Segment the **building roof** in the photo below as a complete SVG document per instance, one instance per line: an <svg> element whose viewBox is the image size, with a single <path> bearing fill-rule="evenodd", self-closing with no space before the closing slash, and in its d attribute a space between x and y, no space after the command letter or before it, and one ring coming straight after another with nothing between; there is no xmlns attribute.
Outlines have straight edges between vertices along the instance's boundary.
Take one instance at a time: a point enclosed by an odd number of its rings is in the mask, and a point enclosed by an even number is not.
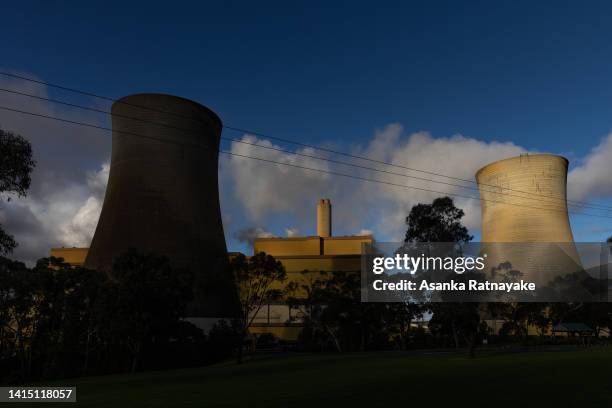
<svg viewBox="0 0 612 408"><path fill-rule="evenodd" d="M349 240L370 239L374 238L372 233L367 235L353 235L337 236L323 237L315 235L307 236L283 237L258 237L253 240L255 241L289 241L293 240L295 241L316 239L333 240Z"/></svg>
<svg viewBox="0 0 612 408"><path fill-rule="evenodd" d="M593 332L593 329L587 325L583 323L561 323L553 327L553 331L560 332Z"/></svg>

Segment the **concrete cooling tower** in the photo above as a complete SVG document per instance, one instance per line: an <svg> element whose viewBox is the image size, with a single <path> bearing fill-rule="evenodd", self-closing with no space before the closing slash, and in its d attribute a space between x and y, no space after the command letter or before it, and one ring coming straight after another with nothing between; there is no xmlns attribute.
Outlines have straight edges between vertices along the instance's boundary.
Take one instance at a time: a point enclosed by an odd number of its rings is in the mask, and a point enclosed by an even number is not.
<svg viewBox="0 0 612 408"><path fill-rule="evenodd" d="M218 190L218 152L222 123L218 116L206 107L187 99L161 94L138 94L125 97L112 105L112 152L109 178L101 214L86 261L86 267L109 270L114 259L130 248L167 256L176 267L190 269L195 275L194 299L187 314L194 317L227 317L235 305L235 295L232 289L227 271L227 253L220 210Z"/></svg>
<svg viewBox="0 0 612 408"><path fill-rule="evenodd" d="M553 276L574 272L580 268L580 261L574 243L567 210L566 187L568 160L564 157L548 154L532 154L500 160L485 166L476 173L481 198L482 220L482 244L489 256L488 265L495 266L502 262L510 262L513 268L522 272L531 279L540 283L547 283Z"/></svg>

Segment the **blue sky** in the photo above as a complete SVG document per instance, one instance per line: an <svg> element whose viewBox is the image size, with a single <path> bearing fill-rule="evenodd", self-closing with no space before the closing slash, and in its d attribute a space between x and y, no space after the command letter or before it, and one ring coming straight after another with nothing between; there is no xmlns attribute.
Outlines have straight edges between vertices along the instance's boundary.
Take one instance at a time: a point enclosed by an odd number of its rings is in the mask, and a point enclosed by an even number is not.
<svg viewBox="0 0 612 408"><path fill-rule="evenodd" d="M511 142L525 149L563 154L578 164L612 129L612 4L603 2L417 2L161 2L98 2L74 2L56 3L23 1L2 4L2 68L113 97L144 91L176 94L201 102L216 111L227 124L313 143L348 149L369 144L376 131L396 122L403 126L402 137L425 130L435 138L459 134L487 143L492 141ZM231 216L240 226L265 226L277 233L291 223L292 213L285 211L261 219L258 225L236 207ZM592 222L577 218L573 229L584 229L583 240L600 239L611 220ZM88 160L78 166L79 171L94 171L100 164ZM605 193L587 197L609 203ZM49 89L51 96L71 97ZM594 234L593 227L605 230Z"/></svg>
<svg viewBox="0 0 612 408"><path fill-rule="evenodd" d="M389 122L401 122L411 130L424 130L445 135L459 132L476 138L510 140L529 148L584 153L592 145L584 142L599 139L610 130L612 47L610 21L612 6L604 3L550 2L451 2L361 4L353 3L306 2L199 2L195 3L111 2L73 2L60 6L46 2L13 2L3 5L3 36L4 64L42 77L115 96L146 90L174 93L198 100L216 110L226 122L278 134L291 134L298 138L343 141L347 136L367 138L373 129Z"/></svg>

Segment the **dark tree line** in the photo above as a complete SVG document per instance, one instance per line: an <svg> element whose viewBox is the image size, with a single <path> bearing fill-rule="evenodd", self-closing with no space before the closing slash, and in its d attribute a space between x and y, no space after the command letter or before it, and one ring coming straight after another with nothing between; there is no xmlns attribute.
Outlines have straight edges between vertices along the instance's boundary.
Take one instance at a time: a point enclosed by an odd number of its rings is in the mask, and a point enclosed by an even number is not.
<svg viewBox="0 0 612 408"><path fill-rule="evenodd" d="M201 330L184 320L186 306L192 298L193 278L192 273L172 268L169 258L129 251L116 259L110 271L103 272L71 266L57 258L42 258L31 269L23 263L6 258L17 246L15 239L0 227L0 383L29 381L44 378L54 378L71 376L202 365L228 357L237 343L235 329L221 321L205 336ZM31 184L31 174L35 166L30 143L21 136L0 129L0 201L25 196Z"/></svg>
<svg viewBox="0 0 612 408"><path fill-rule="evenodd" d="M406 349L415 345L410 337L422 334L410 330L411 324L422 317L424 309L422 305L399 303L367 303L361 302L360 272L320 272L304 271L305 281L301 284L294 283L289 289L290 293L299 293L303 296L289 296L290 306L301 310L304 325L298 345L304 349L323 351L329 350L339 352L390 349Z"/></svg>
<svg viewBox="0 0 612 408"><path fill-rule="evenodd" d="M360 297L360 275L356 272L321 272L303 271L305 277L318 276L295 286L306 292L306 296L289 297L289 306L302 312L304 327L296 346L302 350L346 352L384 350L404 350L428 348L445 348L464 349L469 356L475 356L477 348L486 340L490 344L536 345L557 343L564 340L551 338L550 329L558 324L566 322L581 322L592 328L596 338L605 337L612 332L612 305L608 303L491 303L465 302L419 303L362 303ZM427 329L414 323L422 320L428 314ZM497 320L500 325L495 328L487 324L486 320Z"/></svg>
<svg viewBox="0 0 612 408"><path fill-rule="evenodd" d="M235 344L232 329L220 324L207 337L196 327L181 319L192 296L192 275L188 272L172 268L167 258L130 251L115 260L111 271L107 273L71 267L58 258L45 258L38 261L35 267L29 268L19 262L0 257L0 364L4 369L0 373L3 382L16 382L42 378L53 378L79 375L121 372L133 372L137 370L203 365L229 356Z"/></svg>

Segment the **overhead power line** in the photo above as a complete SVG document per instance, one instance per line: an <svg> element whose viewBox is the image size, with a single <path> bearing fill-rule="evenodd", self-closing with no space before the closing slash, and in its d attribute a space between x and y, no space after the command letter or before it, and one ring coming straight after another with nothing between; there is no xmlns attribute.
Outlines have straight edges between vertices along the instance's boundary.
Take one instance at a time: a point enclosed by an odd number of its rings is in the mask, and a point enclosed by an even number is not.
<svg viewBox="0 0 612 408"><path fill-rule="evenodd" d="M479 188L422 177L389 171L382 169L370 167L358 164L309 154L286 150L278 147L264 145L239 139L223 136L221 136L221 139L266 149L318 160L386 174L408 178L426 182L434 183L480 192ZM529 192L524 192L527 196L504 192L502 187L491 185L496 191L491 190L484 188L489 186L481 183L480 188L489 193L501 196L515 197L525 199L551 204L551 200L556 200L560 202L556 203L562 207L567 203L567 205L595 210L612 211L612 207L608 206L593 204L581 201L568 200L558 197L536 194ZM144 119L116 113L112 113L108 111L78 104L71 103L47 97L27 93L5 88L0 88L0 91L26 97L50 102L106 115L109 115L152 124L185 132L190 132L194 129L187 129L175 126L165 123L156 122ZM239 131L249 133L248 129ZM266 137L262 135L259 137Z"/></svg>
<svg viewBox="0 0 612 408"><path fill-rule="evenodd" d="M301 142L275 136L239 127L227 125L222 125L226 129L249 134L303 147L307 147L321 151L394 167L458 181L509 191L538 196L547 199L557 199L583 207L587 206L593 209L608 210L612 210L612 207L600 204L574 200L567 200L566 197L557 196L557 197L514 189L497 185L484 183L478 183L473 180L444 174L440 173L387 162L367 157L312 145ZM87 91L45 81L43 81L8 72L0 71L0 75L31 82L82 95L139 108L144 110L148 110L175 116L186 119L198 121L197 118L186 116L174 112L141 105Z"/></svg>
<svg viewBox="0 0 612 408"><path fill-rule="evenodd" d="M466 195L436 190L409 185L402 184L376 179L372 179L351 174L344 173L283 162L220 150L216 150L220 153L243 158L279 165L343 177L374 183L387 185L420 191L457 197L514 206L548 211L565 212L565 210L554 207L553 208L539 207L496 200L487 199ZM118 130L89 123L81 122L53 116L11 108L4 106L0 106L1 110L8 111L41 118L107 131L139 137L176 145L207 149L210 150L209 147L198 144L194 144L174 141L162 138L139 134L132 132ZM569 211L574 214L602 218L612 218L611 216Z"/></svg>
<svg viewBox="0 0 612 408"><path fill-rule="evenodd" d="M529 199L542 198L548 200L550 199L563 201L571 205L603 210L612 210L611 206L583 201L566 199L565 197L545 195L493 184L483 183L479 183L475 181L458 177L446 175L441 173L416 168L375 159L369 157L352 154L332 149L325 148L274 136L250 130L224 125L224 129L231 130L256 136L296 145L303 147L310 148L325 152L344 156L384 165L435 176L486 187L501 190L502 192L496 192L489 190L484 190L496 194L509 195L503 191L507 191L531 195L535 197ZM433 182L440 182L435 180L430 180ZM519 196L523 198L528 198L530 197ZM449 184L443 182L441 184Z"/></svg>
<svg viewBox="0 0 612 408"><path fill-rule="evenodd" d="M73 93L104 100L109 102L118 103L146 110L167 114L185 119L193 120L197 120L197 118L192 117L173 112L140 105L127 102L122 100L90 92L52 83L31 78L16 74L0 71L0 75L9 77L25 81L39 84Z"/></svg>

